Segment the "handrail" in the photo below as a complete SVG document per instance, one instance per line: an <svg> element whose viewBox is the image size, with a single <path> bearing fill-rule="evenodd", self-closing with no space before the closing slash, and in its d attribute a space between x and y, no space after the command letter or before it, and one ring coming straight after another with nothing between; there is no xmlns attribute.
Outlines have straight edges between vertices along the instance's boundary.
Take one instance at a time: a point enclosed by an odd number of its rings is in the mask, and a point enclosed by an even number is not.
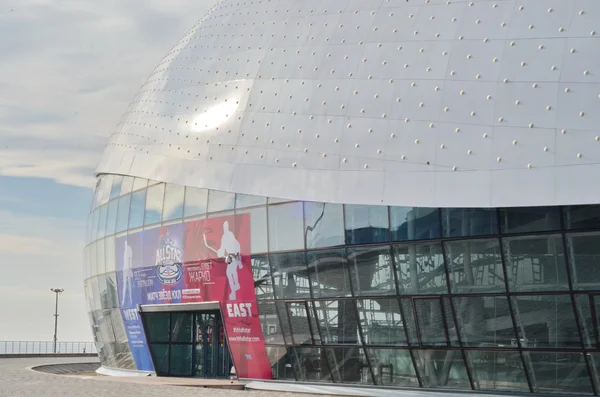
<svg viewBox="0 0 600 397"><path fill-rule="evenodd" d="M97 354L96 346L94 342L60 341L56 341L56 353L54 350L54 341L0 341L0 355L18 355L20 354L27 355L63 354Z"/></svg>

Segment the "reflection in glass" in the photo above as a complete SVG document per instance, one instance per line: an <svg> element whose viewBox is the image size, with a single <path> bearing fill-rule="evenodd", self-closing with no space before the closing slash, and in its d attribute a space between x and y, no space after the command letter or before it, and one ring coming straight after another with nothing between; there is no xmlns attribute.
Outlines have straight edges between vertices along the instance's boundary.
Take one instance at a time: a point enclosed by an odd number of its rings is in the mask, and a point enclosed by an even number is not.
<svg viewBox="0 0 600 397"><path fill-rule="evenodd" d="M331 204L312 202L304 202L304 213L305 219L304 223L307 248L317 248L342 245L344 244L344 229L343 206L339 204Z"/></svg>
<svg viewBox="0 0 600 397"><path fill-rule="evenodd" d="M118 200L114 200L109 202L108 206L105 233L107 236L115 233L116 226L117 214L118 205L119 201Z"/></svg>
<svg viewBox="0 0 600 397"><path fill-rule="evenodd" d="M453 298L455 312L459 326L461 338L463 346L496 348L500 347L513 348L516 346L514 327L510 313L507 296L499 297L467 296Z"/></svg>
<svg viewBox="0 0 600 397"><path fill-rule="evenodd" d="M94 276L98 274L97 261L97 241L96 243L92 243L90 246L90 276Z"/></svg>
<svg viewBox="0 0 600 397"><path fill-rule="evenodd" d="M147 330L147 337L149 342L169 342L170 330L170 313L166 312L150 312L148 313L144 313L144 322L146 326Z"/></svg>
<svg viewBox="0 0 600 397"><path fill-rule="evenodd" d="M514 291L562 290L569 290L562 236L558 235L552 236L531 236L507 238L503 239L504 257L505 259L509 290Z"/></svg>
<svg viewBox="0 0 600 397"><path fill-rule="evenodd" d="M214 190L210 190L208 196L208 213L218 212L225 211L233 210L235 202L235 194L233 193L226 192Z"/></svg>
<svg viewBox="0 0 600 397"><path fill-rule="evenodd" d="M274 298L273 293L273 288L271 270L267 255L257 255L251 257L252 265L252 269L256 296L257 300L272 299Z"/></svg>
<svg viewBox="0 0 600 397"><path fill-rule="evenodd" d="M143 225L145 208L146 194L146 190L140 190L135 192L131 196L131 201L129 219L128 227L130 229L142 226Z"/></svg>
<svg viewBox="0 0 600 397"><path fill-rule="evenodd" d="M331 376L325 354L322 348L306 347L293 347L288 349L288 358L296 372L296 378L298 381L321 382L331 382Z"/></svg>
<svg viewBox="0 0 600 397"><path fill-rule="evenodd" d="M236 210L235 214L241 214L248 213L250 216L250 234L251 254L264 253L268 251L267 213L266 207L256 207L258 208L253 208L241 210Z"/></svg>
<svg viewBox="0 0 600 397"><path fill-rule="evenodd" d="M463 237L487 235L493 235L498 234L498 222L496 209L454 208L442 209L443 237Z"/></svg>
<svg viewBox="0 0 600 397"><path fill-rule="evenodd" d="M452 290L453 292L458 293L499 292L505 291L504 277L499 243L498 239L487 239L483 240L470 240L449 242L445 243L446 262L448 266Z"/></svg>
<svg viewBox="0 0 600 397"><path fill-rule="evenodd" d="M393 246L393 250L398 276L399 289L401 294L445 294L448 292L441 243L407 243Z"/></svg>
<svg viewBox="0 0 600 397"><path fill-rule="evenodd" d="M579 321L583 338L583 343L586 348L596 348L597 345L596 340L594 319L592 315L592 311L595 307L596 313L600 312L600 296L589 295L585 294L578 294L574 296L576 307L576 311Z"/></svg>
<svg viewBox="0 0 600 397"><path fill-rule="evenodd" d="M123 176L119 175L114 175L111 188L110 191L109 199L113 199L119 196L121 191L121 186L123 182Z"/></svg>
<svg viewBox="0 0 600 397"><path fill-rule="evenodd" d="M361 299L357 300L357 306L365 345L387 345L408 346L405 332L404 334L402 317L399 306L398 300L394 298L384 299Z"/></svg>
<svg viewBox="0 0 600 397"><path fill-rule="evenodd" d="M257 206L261 205L265 205L267 201L266 197L242 194L238 193L235 197L235 209Z"/></svg>
<svg viewBox="0 0 600 397"><path fill-rule="evenodd" d="M537 352L524 352L525 360L531 374L531 380L534 391L539 393L544 392L563 392L570 395L575 394L592 394L592 389L583 354L579 353L559 353Z"/></svg>
<svg viewBox="0 0 600 397"><path fill-rule="evenodd" d="M265 343L268 344L284 345L284 342L279 323L279 319L276 312L275 303L271 301L258 301L258 312Z"/></svg>
<svg viewBox="0 0 600 397"><path fill-rule="evenodd" d="M329 300L325 301L315 301L314 304L318 321L321 325L321 335L323 344L360 344L358 317L352 300Z"/></svg>
<svg viewBox="0 0 600 397"><path fill-rule="evenodd" d="M183 215L184 197L185 188L182 186L174 184L167 184L165 189L164 202L164 206L163 210L162 217L163 222L170 221L176 219L182 218Z"/></svg>
<svg viewBox="0 0 600 397"><path fill-rule="evenodd" d="M383 246L348 249L348 264L351 276L354 296L381 295L396 294L394 272L392 262L390 247L387 245Z"/></svg>
<svg viewBox="0 0 600 397"><path fill-rule="evenodd" d="M133 187L134 177L128 176L124 176L121 185L120 196L130 193L133 191Z"/></svg>
<svg viewBox="0 0 600 397"><path fill-rule="evenodd" d="M196 215L201 215L206 213L208 196L208 190L199 188L191 187L185 187L184 210L184 217Z"/></svg>
<svg viewBox="0 0 600 397"><path fill-rule="evenodd" d="M422 381L423 388L448 388L469 390L471 387L464 362L460 351L434 350L414 350L413 352L417 366L417 370Z"/></svg>
<svg viewBox="0 0 600 397"><path fill-rule="evenodd" d="M312 345L313 341L311 329L309 322L307 307L305 302L287 302L287 310L291 326L292 340L292 344L299 345L307 344Z"/></svg>
<svg viewBox="0 0 600 397"><path fill-rule="evenodd" d="M513 391L529 392L529 386L525 374L520 354L516 352L478 351L466 351L467 361L470 365L474 385L476 390Z"/></svg>
<svg viewBox="0 0 600 397"><path fill-rule="evenodd" d="M128 220L131 195L126 195L118 198L118 209L116 225L116 232L118 233L127 230L128 226Z"/></svg>
<svg viewBox="0 0 600 397"><path fill-rule="evenodd" d="M458 345L458 339L450 302L447 298L413 298L413 304L414 312L418 327L418 335L420 346L439 346Z"/></svg>
<svg viewBox="0 0 600 397"><path fill-rule="evenodd" d="M303 227L303 206L301 202L290 203L268 206L268 219L269 249L272 253L274 251L295 250L304 248Z"/></svg>
<svg viewBox="0 0 600 397"><path fill-rule="evenodd" d="M105 267L106 263L105 258L105 246L104 239L102 239L97 241L96 246L97 261L96 264L96 274L101 274L105 272Z"/></svg>
<svg viewBox="0 0 600 397"><path fill-rule="evenodd" d="M306 297L310 297L310 288L304 253L284 253L282 254L273 254L269 255L269 259L274 280L274 292L277 299Z"/></svg>
<svg viewBox="0 0 600 397"><path fill-rule="evenodd" d="M518 332L522 347L543 348L581 348L580 336L576 323L571 300L569 295L543 295L539 296L517 296L511 298L515 312Z"/></svg>
<svg viewBox="0 0 600 397"><path fill-rule="evenodd" d="M97 238L98 221L99 215L99 210L97 209L93 211L92 216L92 224L90 237L90 241L95 241Z"/></svg>
<svg viewBox="0 0 600 397"><path fill-rule="evenodd" d="M106 278L107 294L108 292L107 299L107 308L118 308L118 299L117 286L116 275L115 271L110 273L106 273Z"/></svg>
<svg viewBox="0 0 600 397"><path fill-rule="evenodd" d="M600 205L582 205L578 206L573 206L563 207L564 211L564 220L565 228L571 230L577 230L600 229Z"/></svg>
<svg viewBox="0 0 600 397"><path fill-rule="evenodd" d="M572 271L573 289L582 290L600 289L600 233L596 232L590 233L566 234L569 261L572 267Z"/></svg>
<svg viewBox="0 0 600 397"><path fill-rule="evenodd" d="M388 242L390 235L389 230L388 207L384 206L352 205L344 205L347 244L364 244L382 242Z"/></svg>
<svg viewBox="0 0 600 397"><path fill-rule="evenodd" d="M186 313L179 313L175 312L171 314L171 337L170 342L193 343L193 314L185 312Z"/></svg>
<svg viewBox="0 0 600 397"><path fill-rule="evenodd" d="M527 207L525 208L507 208L499 209L501 233L507 234L512 233L518 233L541 232L559 230L561 226L560 223L560 214L559 207Z"/></svg>
<svg viewBox="0 0 600 397"><path fill-rule="evenodd" d="M150 187L147 190L145 205L145 209L144 224L149 225L159 223L161 222L162 211L164 198L165 184L158 184ZM136 194L138 193L134 193L134 201Z"/></svg>
<svg viewBox="0 0 600 397"><path fill-rule="evenodd" d="M368 349L367 352L371 362L376 385L389 386L418 388L419 384L411 356L410 351L406 350L384 349Z"/></svg>
<svg viewBox="0 0 600 397"><path fill-rule="evenodd" d="M351 296L351 287L347 261L344 248L334 250L326 250L310 251L306 253L308 270L310 276L313 293L315 298L326 297L336 297Z"/></svg>
<svg viewBox="0 0 600 397"><path fill-rule="evenodd" d="M106 225L107 211L108 205L106 204L100 207L98 211L97 230L97 238L103 238L106 234Z"/></svg>
<svg viewBox="0 0 600 397"><path fill-rule="evenodd" d="M362 348L354 347L339 347L333 348L322 348L327 359L331 374L334 382L339 383L352 383L369 385L373 384L373 377L370 368L370 363L368 357Z"/></svg>
<svg viewBox="0 0 600 397"><path fill-rule="evenodd" d="M390 209L390 227L392 235L392 241L424 240L440 238L440 214L439 209L435 208L405 207L396 207L392 206Z"/></svg>

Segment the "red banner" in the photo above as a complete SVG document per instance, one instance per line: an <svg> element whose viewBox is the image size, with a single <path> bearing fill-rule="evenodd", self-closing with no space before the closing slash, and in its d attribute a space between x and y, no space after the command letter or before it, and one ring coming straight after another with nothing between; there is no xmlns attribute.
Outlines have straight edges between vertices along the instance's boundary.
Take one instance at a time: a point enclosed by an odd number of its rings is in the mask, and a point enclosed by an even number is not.
<svg viewBox="0 0 600 397"><path fill-rule="evenodd" d="M250 253L250 214L242 214L201 220L185 223L183 243L184 247L184 266L181 303L218 301L220 303L228 344L237 373L240 378L272 379L272 373L265 347L257 306Z"/></svg>

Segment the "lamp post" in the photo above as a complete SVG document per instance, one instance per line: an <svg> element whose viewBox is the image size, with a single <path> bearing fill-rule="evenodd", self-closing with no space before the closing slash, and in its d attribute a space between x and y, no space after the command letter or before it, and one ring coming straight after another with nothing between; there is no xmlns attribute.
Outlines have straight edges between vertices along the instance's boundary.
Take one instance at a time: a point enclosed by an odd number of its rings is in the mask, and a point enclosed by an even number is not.
<svg viewBox="0 0 600 397"><path fill-rule="evenodd" d="M53 350L55 355L57 352L57 331L58 311L58 300L59 294L63 292L65 290L61 288L51 288L51 291L55 293L56 294L55 307L55 311L54 318L55 316L54 329L54 340L53 338L54 344L54 348Z"/></svg>

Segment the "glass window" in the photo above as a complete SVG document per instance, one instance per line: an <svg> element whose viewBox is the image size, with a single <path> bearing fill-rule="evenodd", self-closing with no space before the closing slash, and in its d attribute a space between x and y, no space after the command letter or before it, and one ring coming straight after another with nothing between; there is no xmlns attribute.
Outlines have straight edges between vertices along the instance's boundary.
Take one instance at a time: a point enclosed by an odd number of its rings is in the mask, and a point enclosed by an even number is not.
<svg viewBox="0 0 600 397"><path fill-rule="evenodd" d="M91 236L90 234L91 241L95 241L97 238L98 221L99 215L99 210L95 209L92 214L92 219Z"/></svg>
<svg viewBox="0 0 600 397"><path fill-rule="evenodd" d="M493 235L498 234L498 222L496 209L454 208L442 209L443 237L463 237L487 235Z"/></svg>
<svg viewBox="0 0 600 397"><path fill-rule="evenodd" d="M291 335L290 323L288 313L285 302L277 301L275 304L280 323L282 333L284 338L284 342L289 345L293 343Z"/></svg>
<svg viewBox="0 0 600 397"><path fill-rule="evenodd" d="M159 223L161 222L161 218L163 206L164 198L165 185L161 183L148 188L146 196L145 207L144 224L149 225ZM134 199L138 193L134 193Z"/></svg>
<svg viewBox="0 0 600 397"><path fill-rule="evenodd" d="M541 348L581 348L580 337L575 320L571 298L567 295L547 296L519 296L511 298L513 303L521 343L524 347Z"/></svg>
<svg viewBox="0 0 600 397"><path fill-rule="evenodd" d="M97 274L101 274L105 272L105 248L104 239L102 239L97 241L96 246L97 260L96 264L96 268Z"/></svg>
<svg viewBox="0 0 600 397"><path fill-rule="evenodd" d="M99 275L97 278L98 284L98 288L100 300L100 307L103 309L109 309L110 307L110 298L108 294L107 284L105 275ZM104 339L104 341L108 342L109 340L108 339ZM112 334L112 330L111 328L111 332Z"/></svg>
<svg viewBox="0 0 600 397"><path fill-rule="evenodd" d="M169 368L169 375L174 376L178 376L185 377L192 376L192 369L193 345L170 345Z"/></svg>
<svg viewBox="0 0 600 397"><path fill-rule="evenodd" d="M597 321L597 313L600 313L600 296L581 294L575 294L574 298L576 305L576 310L582 333L584 346L587 348L596 348L596 342L594 318L591 313L595 308Z"/></svg>
<svg viewBox="0 0 600 397"><path fill-rule="evenodd" d="M572 206L564 207L564 218L565 228L571 230L600 229L600 205L582 205L578 206Z"/></svg>
<svg viewBox="0 0 600 397"><path fill-rule="evenodd" d="M569 289L563 245L563 241L560 235L553 236L534 236L507 238L503 240L503 245L507 270L508 286L511 291L565 290Z"/></svg>
<svg viewBox="0 0 600 397"><path fill-rule="evenodd" d="M423 388L445 388L470 390L471 386L463 359L460 351L436 350L414 350L415 360L417 366L417 370L422 381Z"/></svg>
<svg viewBox="0 0 600 397"><path fill-rule="evenodd" d="M392 240L397 241L424 240L440 238L440 210L436 208L404 207L390 207L390 208L390 217Z"/></svg>
<svg viewBox="0 0 600 397"><path fill-rule="evenodd" d="M182 313L173 312L171 315L171 342L192 343L193 339L193 313L184 312Z"/></svg>
<svg viewBox="0 0 600 397"><path fill-rule="evenodd" d="M295 250L304 248L303 225L303 207L301 202L295 202L291 203L268 206L268 219L269 249L271 252L276 251Z"/></svg>
<svg viewBox="0 0 600 397"><path fill-rule="evenodd" d="M115 271L116 267L115 259L116 261L115 252L115 237L109 237L104 240L105 246L105 252L106 254L105 259L106 267L105 271L110 272Z"/></svg>
<svg viewBox="0 0 600 397"><path fill-rule="evenodd" d="M344 230L343 207L341 204L331 204L312 202L304 202L304 213L305 219L304 223L307 248L317 248L344 245Z"/></svg>
<svg viewBox="0 0 600 397"><path fill-rule="evenodd" d="M265 205L267 200L266 197L257 196L251 195L241 194L237 193L235 199L235 208L242 208L263 205Z"/></svg>
<svg viewBox="0 0 600 397"><path fill-rule="evenodd" d="M115 271L110 273L106 273L107 297L107 308L118 308L118 297L117 286L116 275Z"/></svg>
<svg viewBox="0 0 600 397"><path fill-rule="evenodd" d="M448 265L452 290L455 293L465 293L498 292L505 291L505 287L502 263L499 243L498 239L485 239L483 240L472 240L449 242L445 243L446 261Z"/></svg>
<svg viewBox="0 0 600 397"><path fill-rule="evenodd" d="M92 238L93 215L93 212L91 212L87 215L86 230L86 243L88 244L93 241Z"/></svg>
<svg viewBox="0 0 600 397"><path fill-rule="evenodd" d="M141 189L145 189L148 185L148 180L143 178L135 178L133 182L132 191L140 190Z"/></svg>
<svg viewBox="0 0 600 397"><path fill-rule="evenodd" d="M581 394L593 394L589 375L587 371L585 360L582 353L558 353L536 352L524 352L525 359L531 374L531 380L534 391L539 393L562 392L568 395Z"/></svg>
<svg viewBox="0 0 600 397"><path fill-rule="evenodd" d="M96 243L92 243L90 246L90 276L94 276L98 274L97 269L97 241Z"/></svg>
<svg viewBox="0 0 600 397"><path fill-rule="evenodd" d="M128 228L131 229L139 227L143 225L144 217L145 206L146 196L146 190L139 190L131 194L131 200L129 220L128 224Z"/></svg>
<svg viewBox="0 0 600 397"><path fill-rule="evenodd" d="M364 342L366 345L385 345L408 346L406 334L403 328L404 323L401 314L398 300L395 298L383 299L361 299L357 300L357 305Z"/></svg>
<svg viewBox="0 0 600 397"><path fill-rule="evenodd" d="M451 306L448 298L413 298L412 300L418 332L417 335L420 346L445 346L452 345L456 346L459 344Z"/></svg>
<svg viewBox="0 0 600 397"><path fill-rule="evenodd" d="M333 381L337 383L352 383L369 385L374 383L370 368L369 358L362 348L354 347L329 347L322 349L327 359Z"/></svg>
<svg viewBox="0 0 600 397"><path fill-rule="evenodd" d="M391 255L390 246L384 246L348 249L348 263L352 281L353 291L355 296L381 295L396 294L395 281Z"/></svg>
<svg viewBox="0 0 600 397"><path fill-rule="evenodd" d="M295 345L306 345L304 344L312 345L313 341L310 322L309 321L308 312L306 302L288 302L286 305L291 326L292 342Z"/></svg>
<svg viewBox="0 0 600 397"><path fill-rule="evenodd" d="M250 214L250 234L251 254L264 253L268 251L267 213L266 206L242 210L236 210L236 214Z"/></svg>
<svg viewBox="0 0 600 397"><path fill-rule="evenodd" d="M123 176L119 175L114 175L111 188L110 190L109 199L113 199L119 196L121 191L121 186L123 182Z"/></svg>
<svg viewBox="0 0 600 397"><path fill-rule="evenodd" d="M332 382L331 377L325 354L324 349L320 348L308 347L302 346L304 347L289 347L287 350L287 355L284 361L291 361L293 364L289 365L295 369L295 379L299 381L320 382Z"/></svg>
<svg viewBox="0 0 600 397"><path fill-rule="evenodd" d="M305 259L305 253L296 253L274 254L269 255L269 259L274 280L275 297L279 299L288 298L310 297L310 289L307 269Z"/></svg>
<svg viewBox="0 0 600 397"><path fill-rule="evenodd" d="M210 190L208 194L208 213L218 212L225 211L233 210L235 202L235 194L228 192L214 190Z"/></svg>
<svg viewBox="0 0 600 397"><path fill-rule="evenodd" d="M172 184L167 184L166 187L164 199L164 205L162 217L163 222L182 218L183 214L184 198L185 190L184 186Z"/></svg>
<svg viewBox="0 0 600 397"><path fill-rule="evenodd" d="M116 227L116 233L118 233L127 230L128 226L129 208L130 207L131 195L126 195L118 198L118 205Z"/></svg>
<svg viewBox="0 0 600 397"><path fill-rule="evenodd" d="M500 225L501 233L507 234L514 233L520 233L539 232L560 230L560 216L559 207L528 207L526 208L504 208L499 210L500 220Z"/></svg>
<svg viewBox="0 0 600 397"><path fill-rule="evenodd" d="M283 337L281 333L280 325L275 306L275 303L271 301L258 301L258 309L259 317L264 338L264 343L271 344L283 345L284 343Z"/></svg>
<svg viewBox="0 0 600 397"><path fill-rule="evenodd" d="M169 374L169 351L170 345L166 344L150 344L150 349L153 360L152 360L155 368L156 374L160 376Z"/></svg>
<svg viewBox="0 0 600 397"><path fill-rule="evenodd" d="M170 313L166 312L149 312L144 314L144 322L146 326L148 338L149 342L169 342L170 326Z"/></svg>
<svg viewBox="0 0 600 397"><path fill-rule="evenodd" d="M367 353L372 363L375 377L375 382L377 385L388 386L418 388L419 385L410 351L406 350L388 349L368 349Z"/></svg>
<svg viewBox="0 0 600 397"><path fill-rule="evenodd" d="M566 236L569 261L573 269L572 274L573 288L579 290L599 289L600 285L600 233L596 232L592 233L585 233L569 234Z"/></svg>
<svg viewBox="0 0 600 397"><path fill-rule="evenodd" d="M492 297L472 296L467 297L456 297L453 299L454 307L460 331L461 339L463 346L484 347L492 348L505 347L509 348L516 346L516 339L513 323L508 304L508 297L490 296Z"/></svg>
<svg viewBox="0 0 600 397"><path fill-rule="evenodd" d="M117 218L118 200L114 200L109 202L107 212L107 217L105 235L111 235L115 233L116 223Z"/></svg>
<svg viewBox="0 0 600 397"><path fill-rule="evenodd" d="M97 204L98 206L104 204L108 201L112 184L113 176L111 175L104 175L100 178L102 179L97 192L98 201Z"/></svg>
<svg viewBox="0 0 600 397"><path fill-rule="evenodd" d="M128 176L124 176L121 185L120 196L130 193L133 191L133 187L134 177Z"/></svg>
<svg viewBox="0 0 600 397"><path fill-rule="evenodd" d="M392 246L397 269L399 288L401 294L447 294L447 284L442 251L442 247L440 243L406 243Z"/></svg>
<svg viewBox="0 0 600 397"><path fill-rule="evenodd" d="M97 226L97 238L102 238L105 236L106 232L106 228L107 208L107 204L103 205L99 208Z"/></svg>
<svg viewBox="0 0 600 397"><path fill-rule="evenodd" d="M467 361L470 365L472 378L476 390L505 391L514 391L529 392L529 385L526 378L520 354L518 352L486 351L464 351L467 356Z"/></svg>
<svg viewBox="0 0 600 397"><path fill-rule="evenodd" d="M314 297L316 298L329 297L336 297L351 296L351 288L346 256L344 249L337 249L335 250L328 250L310 251L306 254L309 273Z"/></svg>
<svg viewBox="0 0 600 397"><path fill-rule="evenodd" d="M385 242L389 241L389 230L388 207L384 206L352 205L345 205L345 219L347 244L364 244L381 242Z"/></svg>
<svg viewBox="0 0 600 397"><path fill-rule="evenodd" d="M358 317L352 300L332 300L328 301L315 301L314 303L318 321L321 326L321 336L324 344L360 344Z"/></svg>
<svg viewBox="0 0 600 397"><path fill-rule="evenodd" d="M206 213L207 205L208 194L208 190L192 187L185 187L184 210L184 217L196 215L201 215Z"/></svg>
<svg viewBox="0 0 600 397"><path fill-rule="evenodd" d="M254 283L256 296L257 300L269 299L273 299L273 289L270 265L268 259L268 255L259 255L251 257Z"/></svg>

